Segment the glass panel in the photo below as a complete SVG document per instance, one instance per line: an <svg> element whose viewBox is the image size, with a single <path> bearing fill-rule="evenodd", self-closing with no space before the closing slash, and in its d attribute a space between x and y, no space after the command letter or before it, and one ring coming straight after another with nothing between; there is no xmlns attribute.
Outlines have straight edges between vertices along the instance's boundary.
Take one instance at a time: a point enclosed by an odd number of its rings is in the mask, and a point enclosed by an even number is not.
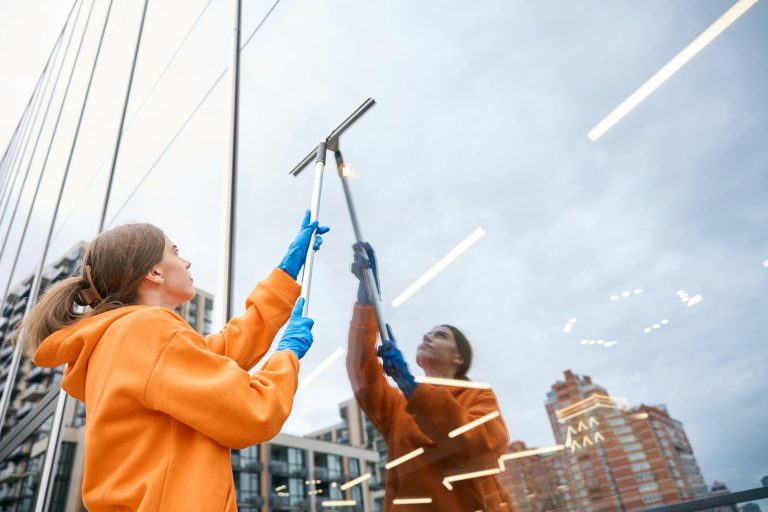
<svg viewBox="0 0 768 512"><path fill-rule="evenodd" d="M227 370L258 397L241 400L242 414L211 434L248 431L230 455L239 510L442 510L591 511L644 510L758 487L765 470L766 385L764 329L766 258L765 45L765 5L746 1L691 6L680 2L540 3L400 2L246 4L243 10L234 268L233 315L242 315L251 292L282 260L312 199L314 161L296 178L287 173L369 95L379 103L340 138L347 166L338 177L333 153L328 151L319 220L332 227L314 261L309 309L315 342L298 365L283 361L281 371L298 372L299 390L267 371L247 380L275 358L282 330L267 350L246 346L260 355ZM24 430L60 381L62 371L36 367L25 358L11 376L13 351L5 342L30 302L31 276L42 262L44 288L82 271L84 246L96 233L104 211L107 228L135 221L159 225L191 263L196 298L171 307L204 337L224 327L225 183L229 166L231 1L151 4L114 173L110 176L141 4L116 3L77 140L75 134L107 4L96 4L67 100L62 102L75 52L61 54L62 81L51 93L52 114L31 124L40 146L21 155L17 169L30 169L28 181L12 186L9 214L0 219L2 305L0 309L0 382L9 399L0 440ZM69 400L51 489L54 508L79 502L86 451L81 441L91 409ZM0 509L33 507L48 423L39 418L25 448L0 461ZM374 250L383 312L397 342L382 344L356 259L345 185L353 198L360 227ZM678 70L602 134L592 129L660 69ZM286 319L297 289L271 284L266 323L273 332ZM735 20L687 65L662 68L708 27ZM268 426L243 427L254 408L269 416ZM235 394L222 393L199 407L219 411ZM1 34L48 33L44 20L36 31L3 26ZM263 412L269 393L283 393L280 405ZM89 2L76 20L75 45L84 25ZM243 448L278 432L279 438ZM18 42L5 55L29 46Z"/></svg>

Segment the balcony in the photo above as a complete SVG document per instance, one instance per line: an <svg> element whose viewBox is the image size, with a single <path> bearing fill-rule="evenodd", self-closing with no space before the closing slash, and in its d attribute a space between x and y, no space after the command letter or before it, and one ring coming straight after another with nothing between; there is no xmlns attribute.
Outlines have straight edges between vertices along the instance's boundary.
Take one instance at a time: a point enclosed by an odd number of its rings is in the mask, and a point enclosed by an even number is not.
<svg viewBox="0 0 768 512"><path fill-rule="evenodd" d="M264 498L259 495L249 495L251 496L238 497L237 504L238 508L253 507L259 508L263 507L264 503Z"/></svg>
<svg viewBox="0 0 768 512"><path fill-rule="evenodd" d="M18 421L22 419L24 417L33 409L34 405L30 402L26 402L20 407L16 413L15 420Z"/></svg>
<svg viewBox="0 0 768 512"><path fill-rule="evenodd" d="M50 374L52 370L50 369L39 367L33 367L29 373L26 380L30 383L40 382L41 381Z"/></svg>
<svg viewBox="0 0 768 512"><path fill-rule="evenodd" d="M14 348L10 345L4 345L0 351L0 360L3 360L9 357L10 357L14 350Z"/></svg>
<svg viewBox="0 0 768 512"><path fill-rule="evenodd" d="M20 460L27 459L30 451L30 447L28 443L23 443L11 452L8 457L7 460L14 462L18 462Z"/></svg>
<svg viewBox="0 0 768 512"><path fill-rule="evenodd" d="M288 465L287 461L276 461L274 460L269 462L269 470L273 475L284 476L288 476L289 474Z"/></svg>
<svg viewBox="0 0 768 512"><path fill-rule="evenodd" d="M48 386L41 383L33 383L35 384L28 385L26 389L22 392L21 397L21 401L27 401L36 402L40 399L45 396L48 390Z"/></svg>
<svg viewBox="0 0 768 512"><path fill-rule="evenodd" d="M264 465L259 461L246 461L240 460L239 462L233 461L233 470L243 472L252 472L250 473L260 472L264 469Z"/></svg>
<svg viewBox="0 0 768 512"><path fill-rule="evenodd" d="M310 510L310 502L303 497L297 496L281 496L272 492L269 499L270 510L288 510L292 511L305 510Z"/></svg>

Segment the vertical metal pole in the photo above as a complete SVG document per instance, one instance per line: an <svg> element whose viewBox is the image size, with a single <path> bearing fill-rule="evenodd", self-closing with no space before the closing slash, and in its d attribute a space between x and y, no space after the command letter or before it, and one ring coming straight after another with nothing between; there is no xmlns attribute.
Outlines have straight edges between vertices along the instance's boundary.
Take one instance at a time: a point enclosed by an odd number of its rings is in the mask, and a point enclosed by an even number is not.
<svg viewBox="0 0 768 512"><path fill-rule="evenodd" d="M99 233L104 230L108 206L108 202L111 196L111 190L120 148L127 109L130 99L139 50L143 32L148 4L148 0L145 0L135 46L133 59L124 101L121 117L117 133L111 168L107 185L106 198L107 204L102 213L99 226ZM110 0L109 9L107 16L108 21L112 5L112 0Z"/></svg>
<svg viewBox="0 0 768 512"><path fill-rule="evenodd" d="M57 406L49 436L35 507L35 512L42 512L48 509L53 487L50 483L59 457L59 445L68 396L65 391L61 389L57 400ZM57 218L60 204L77 141L81 124L87 104L93 79L110 17L113 0L110 1L93 63L74 138L72 143L53 216L50 225L41 261L36 274L32 289L36 291L39 287L48 250ZM100 219L99 232L103 232L119 150L127 108L129 103L139 50L146 18L148 0L145 0L142 12L127 88L117 135L117 140Z"/></svg>
<svg viewBox="0 0 768 512"><path fill-rule="evenodd" d="M310 212L310 222L318 221L323 178L326 156L327 146L326 142L320 142L317 147L313 191ZM311 283L315 251L312 249L316 233L312 237L305 262L302 278L302 285L301 296L306 300L303 313L306 316L309 310L309 303Z"/></svg>
<svg viewBox="0 0 768 512"><path fill-rule="evenodd" d="M234 23L231 47L231 62L229 68L231 73L230 138L228 173L225 174L224 185L224 218L223 235L226 239L224 245L222 290L220 295L223 301L221 325L223 325L232 317L233 311L235 257L236 223L237 204L236 199L239 144L239 99L241 28L241 14L242 4L241 0L234 0Z"/></svg>
<svg viewBox="0 0 768 512"><path fill-rule="evenodd" d="M32 117L32 110L27 110L22 118L24 122L22 130L10 155L8 161L8 171L9 179L12 172L13 178L10 185L7 189L8 194L3 209L2 214L0 214L0 226L4 222L8 204L10 204L14 187L24 161L24 157L37 117L39 109L35 111L33 123L29 123L29 118ZM1 195L5 195L6 189L4 188ZM19 195L22 195L20 190Z"/></svg>
<svg viewBox="0 0 768 512"><path fill-rule="evenodd" d="M6 385L0 398L0 437L5 423L5 418L8 406L10 402L12 390L21 357L20 346L17 344L13 354L6 381ZM43 118L26 172L25 177L25 181L39 142L52 100L58 84L67 54L74 35L74 31L77 24L82 6L81 2L74 20L70 34L64 50L61 65L57 72L45 110ZM12 269L9 274L8 280L4 294L0 299L0 314L4 308L12 282L13 277L26 230L25 226ZM67 96L65 92L62 102L62 108ZM16 209L19 203L18 200L12 217L15 217ZM3 245L3 250L8 238L10 230ZM27 226L29 221L29 215L27 221ZM51 67L51 72L55 65ZM86 20L86 29L88 23Z"/></svg>

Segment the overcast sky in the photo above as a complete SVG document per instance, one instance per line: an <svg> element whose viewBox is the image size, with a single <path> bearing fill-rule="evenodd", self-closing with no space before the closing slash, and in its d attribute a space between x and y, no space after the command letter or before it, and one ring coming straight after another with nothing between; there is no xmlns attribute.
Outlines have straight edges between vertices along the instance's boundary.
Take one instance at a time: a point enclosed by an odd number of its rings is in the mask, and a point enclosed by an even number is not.
<svg viewBox="0 0 768 512"><path fill-rule="evenodd" d="M585 133L733 4L732 0L532 2L383 2L283 0L243 51L236 277L238 308L251 287L279 262L311 198L312 172L293 179L286 173L324 136L370 95L379 103L342 140L345 156L361 176L352 184L365 234L378 251L388 317L415 371L414 352L423 332L442 322L463 328L476 348L472 379L493 384L512 438L540 447L555 443L543 404L547 390L568 369L586 375L631 404L667 404L671 416L683 422L707 481L722 480L733 490L753 488L768 471L768 329L766 296L768 245L767 165L768 5L760 2L598 142L589 141ZM151 2L108 215L116 223L142 219L162 226L192 262L197 286L220 294L222 181L227 163L229 75L223 77L161 159L162 152L227 66L231 27L229 1ZM113 147L140 13L140 3L116 2L75 152L49 260L96 232ZM0 145L6 146L71 6L70 2L0 0ZM349 273L353 237L339 181L331 167L325 179L321 219L333 229L317 259L311 304L316 343L301 365L304 375L345 342L357 282ZM36 264L64 170L106 10L106 1L95 5L15 276L28 275ZM299 395L286 432L301 434L338 421L338 404L352 396L341 359ZM90 4L79 10L78 25L0 266L4 289ZM487 233L451 266L399 308L390 307L391 300L478 226ZM248 37L273 3L260 1L247 4L242 31ZM206 11L160 82L152 86L202 9ZM674 294L679 289L705 299L689 309ZM580 344L581 339L618 339L612 348ZM638 288L644 293L611 303L609 296ZM664 319L670 323L647 335L642 329ZM570 335L561 330L570 317L578 319ZM4 238L14 202L0 225Z"/></svg>

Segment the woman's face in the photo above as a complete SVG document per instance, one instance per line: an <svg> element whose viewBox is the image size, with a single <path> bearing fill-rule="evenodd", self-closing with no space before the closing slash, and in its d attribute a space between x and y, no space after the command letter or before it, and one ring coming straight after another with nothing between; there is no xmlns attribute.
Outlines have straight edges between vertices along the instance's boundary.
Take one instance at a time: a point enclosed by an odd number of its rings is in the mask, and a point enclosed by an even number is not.
<svg viewBox="0 0 768 512"><path fill-rule="evenodd" d="M166 302L178 305L188 301L195 297L195 293L193 279L189 271L191 263L180 256L177 247L171 240L165 237L165 246L162 261L154 267L161 273L162 280L162 284Z"/></svg>
<svg viewBox="0 0 768 512"><path fill-rule="evenodd" d="M423 341L417 348L416 360L418 365L425 370L428 368L445 370L443 369L454 368L453 375L455 374L462 362L461 358L458 351L455 338L452 331L447 326L437 326L423 336Z"/></svg>

